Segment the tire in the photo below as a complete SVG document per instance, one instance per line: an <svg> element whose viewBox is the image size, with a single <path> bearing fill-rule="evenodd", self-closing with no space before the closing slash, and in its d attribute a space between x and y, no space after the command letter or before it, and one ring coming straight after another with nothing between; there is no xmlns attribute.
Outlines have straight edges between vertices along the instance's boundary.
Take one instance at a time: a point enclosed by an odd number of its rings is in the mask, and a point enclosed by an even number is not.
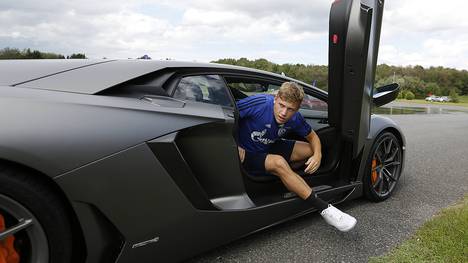
<svg viewBox="0 0 468 263"><path fill-rule="evenodd" d="M33 174L23 169L0 164L0 214L5 224L6 230L12 230L13 226L21 225L23 228L13 234L14 238L14 247L21 260L20 263L67 263L72 261L72 255L73 243L71 221L64 203L53 190L54 188L43 182L37 174ZM0 242L6 240L5 236L2 241L0 237Z"/></svg>
<svg viewBox="0 0 468 263"><path fill-rule="evenodd" d="M365 195L370 201L379 202L385 200L393 194L399 179L401 175L403 160L402 146L400 141L392 132L384 132L377 137L372 147L367 160L367 166L363 181Z"/></svg>

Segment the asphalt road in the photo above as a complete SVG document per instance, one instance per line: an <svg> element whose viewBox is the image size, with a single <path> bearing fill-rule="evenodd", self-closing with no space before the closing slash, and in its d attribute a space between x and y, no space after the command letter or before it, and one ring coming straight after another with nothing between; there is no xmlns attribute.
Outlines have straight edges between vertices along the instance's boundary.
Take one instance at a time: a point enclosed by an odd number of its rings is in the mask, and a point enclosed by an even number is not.
<svg viewBox="0 0 468 263"><path fill-rule="evenodd" d="M405 171L393 196L384 202L372 203L363 199L350 201L337 206L358 219L358 224L351 232L342 233L327 225L317 212L269 229L208 252L189 261L194 263L207 262L367 262L370 257L382 255L411 236L414 231L441 209L458 201L468 192L468 111L439 114L387 115L400 125L407 138L407 151ZM411 103L411 107L417 106Z"/></svg>

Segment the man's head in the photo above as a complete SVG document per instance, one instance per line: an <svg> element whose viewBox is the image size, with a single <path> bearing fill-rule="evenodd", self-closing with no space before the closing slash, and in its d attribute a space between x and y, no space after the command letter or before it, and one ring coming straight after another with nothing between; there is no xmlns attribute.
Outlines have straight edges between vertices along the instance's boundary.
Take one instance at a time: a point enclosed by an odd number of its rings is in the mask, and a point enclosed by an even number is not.
<svg viewBox="0 0 468 263"><path fill-rule="evenodd" d="M278 124L283 124L287 122L298 110L301 104L304 97L304 92L302 87L298 84L294 82L284 82L281 86L275 98L274 103L274 113L275 119Z"/></svg>

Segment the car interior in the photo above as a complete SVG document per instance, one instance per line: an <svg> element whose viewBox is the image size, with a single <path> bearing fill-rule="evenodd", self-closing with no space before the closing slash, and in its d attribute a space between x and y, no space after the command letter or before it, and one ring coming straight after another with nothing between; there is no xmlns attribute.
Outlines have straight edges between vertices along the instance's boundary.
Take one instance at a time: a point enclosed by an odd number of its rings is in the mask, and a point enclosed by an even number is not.
<svg viewBox="0 0 468 263"><path fill-rule="evenodd" d="M221 105L225 111L230 112L233 116L232 122L229 126L214 124L210 127L195 127L181 132L178 137L177 144L185 159L189 164L198 180L212 202L222 209L234 209L265 205L295 197L295 194L288 191L276 176L269 174L263 176L251 175L243 169L237 153L238 116L237 110L231 103L219 104L219 100L208 99L213 87L208 87L206 91L203 91L205 99L186 97L178 97L176 88L174 92L176 98ZM317 172L311 175L304 173L305 166L301 164L292 168L305 179L317 192L324 191L349 184L349 174L341 174L338 164L348 155L342 154L344 149L335 128L330 126L327 121L327 107L326 96L312 89L305 87L309 104L302 104L300 112L322 140L322 161L321 166ZM260 93L266 93L275 94L284 80L280 79L260 78L256 76L247 76L240 74L221 74L225 84L221 82L210 84L227 86L232 97L237 101L248 96ZM211 165L206 161L211 162L215 160L220 163L226 168L220 177L220 171L215 168L206 168ZM198 151L203 145L212 152L201 155ZM287 139L306 140L294 134L289 134ZM235 146L228 148L218 146L223 144ZM237 193L246 191L248 197ZM239 178L239 171L242 176L242 181L234 180ZM231 134L232 138L226 138L227 134ZM187 78L182 78L180 82Z"/></svg>
<svg viewBox="0 0 468 263"><path fill-rule="evenodd" d="M322 149L322 160L320 168L312 175L306 174L304 171L305 167L304 163L292 167L294 171L305 179L310 185L314 186L314 191L321 191L335 187L340 185L339 179L334 176L337 172L340 152L340 144L337 139L338 138L334 128L327 123L327 110L325 98L320 99L311 95L315 93L312 89L305 87L306 95L305 100L319 102L308 106L304 101L299 110L309 124L321 139ZM296 195L289 192L275 175L267 174L262 176L256 175L251 175L241 167L242 172L246 179L245 184L249 195L255 204L265 204L290 198ZM283 81L265 80L240 76L223 76L234 98L237 101L250 95L261 93L267 93L275 95ZM286 139L300 140L305 141L305 139L294 134L288 134ZM232 137L237 138L237 132L238 126L235 125ZM320 96L318 93L314 95Z"/></svg>

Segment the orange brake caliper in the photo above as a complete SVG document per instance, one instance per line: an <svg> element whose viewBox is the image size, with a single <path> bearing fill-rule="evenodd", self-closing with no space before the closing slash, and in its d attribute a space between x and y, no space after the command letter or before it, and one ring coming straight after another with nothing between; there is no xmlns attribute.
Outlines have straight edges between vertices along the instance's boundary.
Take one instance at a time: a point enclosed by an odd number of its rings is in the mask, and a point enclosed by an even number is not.
<svg viewBox="0 0 468 263"><path fill-rule="evenodd" d="M20 259L19 255L16 251L14 247L14 241L15 239L13 235L7 237L3 240L0 240L0 263L19 263ZM0 213L0 232L4 231L6 228L4 218Z"/></svg>
<svg viewBox="0 0 468 263"><path fill-rule="evenodd" d="M372 161L372 169L371 180L372 184L376 184L375 183L377 180L378 176L377 172L375 168L377 167L377 161L378 160L374 159Z"/></svg>

